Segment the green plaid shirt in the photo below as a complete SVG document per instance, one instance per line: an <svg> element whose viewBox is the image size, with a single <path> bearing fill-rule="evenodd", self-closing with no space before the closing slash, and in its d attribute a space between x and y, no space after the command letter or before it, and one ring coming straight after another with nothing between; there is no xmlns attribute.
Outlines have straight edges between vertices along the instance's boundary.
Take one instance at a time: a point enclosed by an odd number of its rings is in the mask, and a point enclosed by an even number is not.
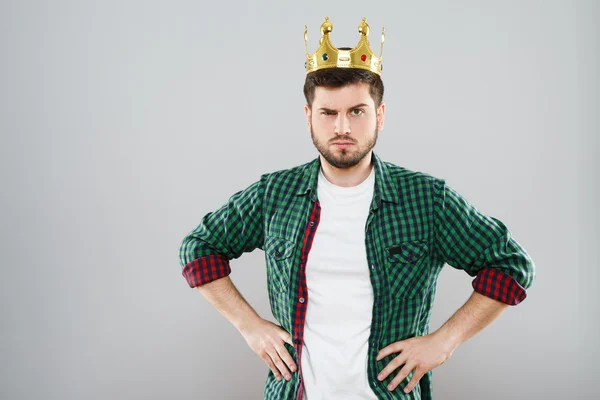
<svg viewBox="0 0 600 400"><path fill-rule="evenodd" d="M500 220L482 213L442 180L422 172L415 172L382 160L372 151L372 163L375 169L375 188L365 228L365 245L374 295L367 370L370 387L379 399L432 399L432 371L428 372L410 393L406 394L401 389L412 379L412 371L393 392L386 388L396 374L391 374L382 382L375 377L398 354L392 354L376 362L376 356L380 349L394 342L429 333L429 323L439 274L445 263L474 277L472 285L477 292L510 305L515 305L522 301L535 276L533 260ZM284 344L300 369L293 373L291 381L277 381L269 369L263 398L270 400L301 400L303 392L301 364L304 322L308 297L305 269L313 238L319 224L320 208L317 190L317 176L321 161L319 157L308 163L292 168L264 174L255 183L232 195L222 207L205 215L198 226L182 240L179 250L179 260L189 287L195 287L231 274L229 261L257 248L265 251L269 300L273 316L292 337L294 345Z"/></svg>

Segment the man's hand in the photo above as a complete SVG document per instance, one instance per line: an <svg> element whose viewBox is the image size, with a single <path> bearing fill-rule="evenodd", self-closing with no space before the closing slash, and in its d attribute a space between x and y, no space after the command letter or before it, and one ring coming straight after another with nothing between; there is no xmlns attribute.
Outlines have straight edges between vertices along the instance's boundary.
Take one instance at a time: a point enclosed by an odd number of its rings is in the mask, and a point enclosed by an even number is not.
<svg viewBox="0 0 600 400"><path fill-rule="evenodd" d="M407 394L413 389L424 374L444 363L452 354L456 348L489 324L501 314L508 305L474 291L465 304L455 312L453 316L434 333L420 337L415 337L388 345L378 353L377 361L393 353L401 353L392 360L381 372L377 379L382 380L399 367L404 365L388 387L389 390L394 390L396 386L406 378L411 371L416 370L412 378L404 390Z"/></svg>
<svg viewBox="0 0 600 400"><path fill-rule="evenodd" d="M416 370L412 378L404 390L408 394L426 373L444 363L451 355L457 347L437 332L426 336L416 337L393 343L380 350L377 357L377 361L393 353L401 353L389 363L378 376L379 381L383 380L400 366L404 365L396 376L388 386L389 391L394 390L398 384L404 380L412 370Z"/></svg>
<svg viewBox="0 0 600 400"><path fill-rule="evenodd" d="M240 332L252 350L267 364L274 374L278 381L281 381L281 375L285 376L286 380L290 381L291 377L288 367L292 372L296 371L296 366L293 359L284 345L284 341L293 346L290 334L279 326L267 320L260 318L256 318L241 330Z"/></svg>

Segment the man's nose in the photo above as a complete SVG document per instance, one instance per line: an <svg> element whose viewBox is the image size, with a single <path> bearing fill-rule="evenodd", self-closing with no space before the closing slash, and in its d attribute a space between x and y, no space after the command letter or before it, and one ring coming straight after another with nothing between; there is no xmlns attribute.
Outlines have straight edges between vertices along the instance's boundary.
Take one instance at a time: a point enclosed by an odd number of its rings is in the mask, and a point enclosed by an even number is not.
<svg viewBox="0 0 600 400"><path fill-rule="evenodd" d="M347 115L339 113L336 119L335 129L335 133L340 134L347 134L351 132L350 122L347 116Z"/></svg>

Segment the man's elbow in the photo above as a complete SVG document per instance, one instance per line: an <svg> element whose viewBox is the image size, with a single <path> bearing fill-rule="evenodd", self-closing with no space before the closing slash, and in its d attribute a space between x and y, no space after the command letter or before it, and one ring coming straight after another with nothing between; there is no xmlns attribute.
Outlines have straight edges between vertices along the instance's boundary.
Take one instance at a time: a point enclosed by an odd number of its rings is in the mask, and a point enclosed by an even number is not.
<svg viewBox="0 0 600 400"><path fill-rule="evenodd" d="M199 257L185 264L182 270L182 274L191 288L203 285L213 281L230 275L231 270L228 258L220 254L211 254Z"/></svg>

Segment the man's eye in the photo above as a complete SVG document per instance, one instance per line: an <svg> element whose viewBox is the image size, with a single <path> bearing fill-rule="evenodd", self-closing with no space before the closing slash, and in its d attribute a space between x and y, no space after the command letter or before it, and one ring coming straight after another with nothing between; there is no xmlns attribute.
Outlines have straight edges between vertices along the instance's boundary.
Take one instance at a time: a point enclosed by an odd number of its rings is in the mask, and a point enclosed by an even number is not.
<svg viewBox="0 0 600 400"><path fill-rule="evenodd" d="M353 115L361 115L363 112L363 110L361 109L353 109L352 111ZM358 113L355 113L355 111L358 111Z"/></svg>

